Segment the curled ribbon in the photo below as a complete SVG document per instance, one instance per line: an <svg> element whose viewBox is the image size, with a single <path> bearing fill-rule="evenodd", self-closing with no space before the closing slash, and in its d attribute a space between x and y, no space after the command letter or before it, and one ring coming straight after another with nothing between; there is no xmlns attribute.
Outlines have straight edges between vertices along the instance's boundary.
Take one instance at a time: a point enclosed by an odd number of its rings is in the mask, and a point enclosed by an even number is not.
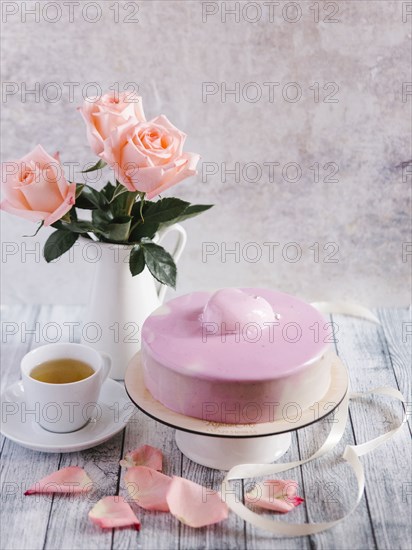
<svg viewBox="0 0 412 550"><path fill-rule="evenodd" d="M358 304L339 300L336 301L313 302L310 304L319 311L323 313L330 313L346 315L362 318L380 325L379 319L367 308Z"/></svg>
<svg viewBox="0 0 412 550"><path fill-rule="evenodd" d="M369 453L394 436L402 427L406 420L406 412L401 422L393 429L367 442L357 445L347 445L342 456L345 461L351 466L356 477L358 490L355 503L349 512L337 520L319 523L285 523L274 521L256 513L237 500L237 497L232 491L223 491L229 481L237 479L248 479L260 476L271 475L286 471L321 457L333 449L341 439L346 428L350 399L374 395L381 395L393 398L405 403L403 395L396 389L389 387L378 387L367 392L359 393L348 393L337 410L335 416L337 422L333 424L330 433L321 447L307 459L295 462L272 464L241 464L234 467L228 472L222 484L222 496L229 507L233 511L244 520L256 526L276 534L288 537L305 536L322 532L331 528L346 519L357 507L362 497L365 486L364 470L359 457Z"/></svg>

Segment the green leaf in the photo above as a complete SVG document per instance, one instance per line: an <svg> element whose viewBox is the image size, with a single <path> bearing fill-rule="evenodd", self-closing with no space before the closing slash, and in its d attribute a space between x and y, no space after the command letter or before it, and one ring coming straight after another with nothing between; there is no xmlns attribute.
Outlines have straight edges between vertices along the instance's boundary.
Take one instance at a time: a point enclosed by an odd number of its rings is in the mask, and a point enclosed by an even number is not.
<svg viewBox="0 0 412 550"><path fill-rule="evenodd" d="M130 271L133 276L137 275L142 272L145 266L145 260L143 251L140 246L134 246L130 254L129 261L129 265Z"/></svg>
<svg viewBox="0 0 412 550"><path fill-rule="evenodd" d="M109 202L110 202L113 196L114 192L116 188L109 180L106 185L103 187L101 191L107 200Z"/></svg>
<svg viewBox="0 0 412 550"><path fill-rule="evenodd" d="M156 222L149 222L145 221L144 223L137 223L132 229L129 238L129 242L139 242L143 237L153 238L158 229L160 224Z"/></svg>
<svg viewBox="0 0 412 550"><path fill-rule="evenodd" d="M69 213L69 218L70 222L73 221L77 221L78 219L78 217L77 212L75 206L74 206L69 210L68 215Z"/></svg>
<svg viewBox="0 0 412 550"><path fill-rule="evenodd" d="M107 208L108 203L106 197L102 193L87 185L84 185L80 194L76 200L75 206L79 208L92 210L98 208L102 209Z"/></svg>
<svg viewBox="0 0 412 550"><path fill-rule="evenodd" d="M60 221L64 221L68 223L71 221L71 217L70 212L71 210L67 212L60 218Z"/></svg>
<svg viewBox="0 0 412 550"><path fill-rule="evenodd" d="M99 170L103 168L108 164L100 158L99 160L96 164L91 167L87 169L82 171L81 173L87 173Z"/></svg>
<svg viewBox="0 0 412 550"><path fill-rule="evenodd" d="M98 210L96 209L92 211L92 224L99 228L105 226L113 221L114 217L110 211Z"/></svg>
<svg viewBox="0 0 412 550"><path fill-rule="evenodd" d="M143 207L143 215L144 221L156 222L161 223L169 221L181 215L189 205L189 203L180 199L174 198L165 198L154 202L146 201ZM134 217L140 216L140 203L136 203L132 209L132 213Z"/></svg>
<svg viewBox="0 0 412 550"><path fill-rule="evenodd" d="M90 201L88 197L82 195L77 199L76 200L76 207L80 209L91 210L98 208L94 203Z"/></svg>
<svg viewBox="0 0 412 550"><path fill-rule="evenodd" d="M126 190L126 192L121 193L116 196L110 204L110 208L112 212L114 217L125 215L130 215L131 206L134 202L137 194L137 192L130 192Z"/></svg>
<svg viewBox="0 0 412 550"><path fill-rule="evenodd" d="M129 216L124 216L113 219L110 223L102 224L98 229L101 234L110 242L126 242L128 239L132 218Z"/></svg>
<svg viewBox="0 0 412 550"><path fill-rule="evenodd" d="M61 229L67 230L71 231L75 233L84 233L96 231L96 230L92 223L87 221L79 220L80 221L74 220L73 219L70 223L62 222L61 227Z"/></svg>
<svg viewBox="0 0 412 550"><path fill-rule="evenodd" d="M58 230L50 235L45 244L43 252L45 260L48 262L50 262L63 254L72 247L78 238L78 234L70 231L64 230Z"/></svg>
<svg viewBox="0 0 412 550"><path fill-rule="evenodd" d="M129 192L127 188L121 184L118 184L114 190L112 197L109 202L110 203L112 203L115 199L121 195Z"/></svg>
<svg viewBox="0 0 412 550"><path fill-rule="evenodd" d="M194 217L205 211L206 211L213 207L215 205L189 205L185 210L182 215L177 218L174 223L179 222Z"/></svg>
<svg viewBox="0 0 412 550"><path fill-rule="evenodd" d="M76 200L80 195L82 192L85 185L86 184L78 184L77 182L76 187L76 191L75 196Z"/></svg>
<svg viewBox="0 0 412 550"><path fill-rule="evenodd" d="M152 276L161 283L175 288L176 284L177 269L174 261L171 255L162 247L153 243L141 243L140 246L143 250L145 262Z"/></svg>
<svg viewBox="0 0 412 550"><path fill-rule="evenodd" d="M51 223L51 227L55 228L56 229L63 229L63 224L61 220L58 220L52 224Z"/></svg>
<svg viewBox="0 0 412 550"><path fill-rule="evenodd" d="M203 212L208 210L215 205L189 205L182 214L166 223L162 224L163 227L166 226L181 222L185 220L196 216Z"/></svg>

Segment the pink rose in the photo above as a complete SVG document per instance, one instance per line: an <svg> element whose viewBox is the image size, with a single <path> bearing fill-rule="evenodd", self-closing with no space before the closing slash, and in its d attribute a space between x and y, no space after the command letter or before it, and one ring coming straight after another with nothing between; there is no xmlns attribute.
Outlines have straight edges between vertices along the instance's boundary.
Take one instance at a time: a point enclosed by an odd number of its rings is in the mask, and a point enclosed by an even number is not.
<svg viewBox="0 0 412 550"><path fill-rule="evenodd" d="M148 122L134 123L130 121L116 128L104 142L104 152L99 156L115 170L117 179L121 181L129 191L136 191L145 192L149 200L184 179L197 173L196 166L200 157L194 153L183 153L183 146L187 136L171 124L165 116L161 115Z"/></svg>
<svg viewBox="0 0 412 550"><path fill-rule="evenodd" d="M18 161L2 163L2 188L5 198L0 205L1 209L10 213L36 222L43 220L45 226L51 225L67 213L75 203L76 183L68 184L57 153L53 158L39 144L33 151Z"/></svg>
<svg viewBox="0 0 412 550"><path fill-rule="evenodd" d="M132 97L129 91L118 94L112 93L105 94L100 98L88 98L79 109L87 126L87 135L90 147L94 153L98 156L102 153L104 146L104 141L115 128L129 120L131 118L137 122L143 122L146 120L143 110L141 97Z"/></svg>

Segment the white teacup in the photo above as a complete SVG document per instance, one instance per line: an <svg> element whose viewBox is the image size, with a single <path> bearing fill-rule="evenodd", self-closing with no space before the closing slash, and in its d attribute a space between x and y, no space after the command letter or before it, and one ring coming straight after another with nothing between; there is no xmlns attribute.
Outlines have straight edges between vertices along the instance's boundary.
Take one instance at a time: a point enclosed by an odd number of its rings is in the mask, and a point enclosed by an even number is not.
<svg viewBox="0 0 412 550"><path fill-rule="evenodd" d="M46 430L58 433L66 433L75 431L86 425L96 410L102 384L106 379L111 369L111 359L109 355L95 350L85 345L70 343L56 343L42 346L31 351L24 356L21 363L22 380L27 406L26 414L28 418L35 416L36 421ZM35 379L30 376L31 371L38 365L56 359L73 359L87 363L95 371L91 376L75 382L59 384L43 382Z"/></svg>

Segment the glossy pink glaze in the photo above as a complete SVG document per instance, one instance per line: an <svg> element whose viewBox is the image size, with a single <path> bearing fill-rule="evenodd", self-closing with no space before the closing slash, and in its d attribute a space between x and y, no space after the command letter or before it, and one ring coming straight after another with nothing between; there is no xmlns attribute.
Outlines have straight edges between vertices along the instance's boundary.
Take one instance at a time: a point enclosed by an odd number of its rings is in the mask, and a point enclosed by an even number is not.
<svg viewBox="0 0 412 550"><path fill-rule="evenodd" d="M172 300L157 310L145 321L142 331L142 357L146 385L156 399L177 412L214 421L231 423L264 422L285 416L284 408L293 401L303 410L323 396L329 387L330 369L324 358L332 340L331 327L315 308L295 297L274 290L249 288L245 289L225 289L216 293L196 292ZM274 314L272 319L269 304Z"/></svg>

